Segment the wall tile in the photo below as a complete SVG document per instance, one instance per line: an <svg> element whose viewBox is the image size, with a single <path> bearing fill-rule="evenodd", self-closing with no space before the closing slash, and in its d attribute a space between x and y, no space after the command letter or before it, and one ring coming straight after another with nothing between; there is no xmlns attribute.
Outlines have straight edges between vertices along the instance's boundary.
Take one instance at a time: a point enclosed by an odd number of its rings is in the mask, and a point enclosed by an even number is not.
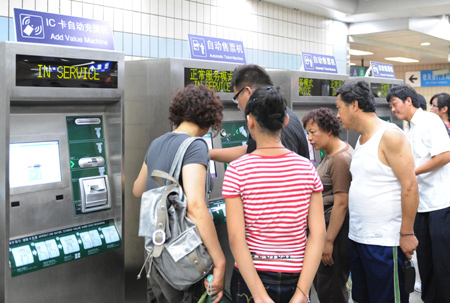
<svg viewBox="0 0 450 303"><path fill-rule="evenodd" d="M124 30L123 21L124 23L124 13L122 10L118 9L114 9L114 22L113 27L114 31L118 31L123 32Z"/></svg>
<svg viewBox="0 0 450 303"><path fill-rule="evenodd" d="M158 15L159 9L159 0L148 0L146 1L150 1L150 12L151 14Z"/></svg>
<svg viewBox="0 0 450 303"><path fill-rule="evenodd" d="M23 0L22 4L22 8L24 9L31 10L35 10L35 4L36 4L34 0ZM47 8L46 7L44 11L46 11Z"/></svg>
<svg viewBox="0 0 450 303"><path fill-rule="evenodd" d="M150 40L150 56L154 58L155 58L159 57L158 52L159 54L159 39L156 37L152 37L151 35Z"/></svg>
<svg viewBox="0 0 450 303"><path fill-rule="evenodd" d="M123 24L124 28L124 32L132 33L133 31L133 15L132 11L123 10L124 22Z"/></svg>
<svg viewBox="0 0 450 303"><path fill-rule="evenodd" d="M142 12L145 13L150 13L150 9L151 1L149 0L140 0L142 4L141 3L142 7Z"/></svg>
<svg viewBox="0 0 450 303"><path fill-rule="evenodd" d="M158 36L159 30L159 17L154 15L150 15L150 35L153 36Z"/></svg>
<svg viewBox="0 0 450 303"><path fill-rule="evenodd" d="M142 13L138 12L131 12L132 20L132 32L135 34L142 34Z"/></svg>
<svg viewBox="0 0 450 303"><path fill-rule="evenodd" d="M123 38L123 51L125 54L126 55L132 55L133 41L132 34L130 33L124 33Z"/></svg>
<svg viewBox="0 0 450 303"><path fill-rule="evenodd" d="M174 18L179 19L183 18L182 17L182 0L174 0Z"/></svg>
<svg viewBox="0 0 450 303"><path fill-rule="evenodd" d="M142 54L142 42L141 35L137 34L132 34L132 55L135 56L141 56Z"/></svg>
<svg viewBox="0 0 450 303"><path fill-rule="evenodd" d="M82 12L83 8L82 5L84 4L77 2L71 2L71 7L72 5L71 11L71 15L74 16L79 17L83 17Z"/></svg>
<svg viewBox="0 0 450 303"><path fill-rule="evenodd" d="M167 57L167 39L165 38L158 38L158 56L159 58L163 58Z"/></svg>
<svg viewBox="0 0 450 303"><path fill-rule="evenodd" d="M141 55L144 57L150 57L150 37L146 35L142 35L144 36L141 36L142 41L141 42L142 51Z"/></svg>
<svg viewBox="0 0 450 303"><path fill-rule="evenodd" d="M142 12L142 0L131 0L131 10L135 11L136 12ZM129 0L127 0L128 4L127 6L129 7Z"/></svg>
<svg viewBox="0 0 450 303"><path fill-rule="evenodd" d="M175 1L173 0L166 0L166 4L167 14L166 12L167 17L175 18Z"/></svg>
<svg viewBox="0 0 450 303"><path fill-rule="evenodd" d="M166 0L159 0L158 5L158 14L161 16L167 16L167 4Z"/></svg>
<svg viewBox="0 0 450 303"><path fill-rule="evenodd" d="M114 48L114 50L119 51L123 51L123 33L121 32L113 32Z"/></svg>
<svg viewBox="0 0 450 303"><path fill-rule="evenodd" d="M141 14L142 21L141 22L141 31L142 35L150 35L150 15L148 14Z"/></svg>

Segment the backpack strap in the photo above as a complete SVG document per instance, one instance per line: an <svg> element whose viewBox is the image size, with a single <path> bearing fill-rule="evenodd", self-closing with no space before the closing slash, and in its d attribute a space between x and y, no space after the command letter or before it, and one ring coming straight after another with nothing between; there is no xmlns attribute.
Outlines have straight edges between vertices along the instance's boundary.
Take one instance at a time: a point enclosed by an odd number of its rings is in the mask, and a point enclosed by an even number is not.
<svg viewBox="0 0 450 303"><path fill-rule="evenodd" d="M182 167L182 162L187 149L190 145L190 144L196 140L200 140L207 144L202 138L196 137L189 137L180 145L174 158L171 169L169 174L162 171L154 170L151 175L151 176L159 186L163 186L161 179L162 178L166 179L168 184L162 200L160 202L158 208L156 229L152 236L152 241L154 245L154 248L152 253L153 257L159 257L164 249L164 244L166 240L166 226L168 223L168 217L167 208L170 206L166 204L167 196L174 187L170 185L175 183L175 184L179 185L179 177ZM208 160L206 181L206 199L209 199L210 186L209 157L209 149L208 151Z"/></svg>

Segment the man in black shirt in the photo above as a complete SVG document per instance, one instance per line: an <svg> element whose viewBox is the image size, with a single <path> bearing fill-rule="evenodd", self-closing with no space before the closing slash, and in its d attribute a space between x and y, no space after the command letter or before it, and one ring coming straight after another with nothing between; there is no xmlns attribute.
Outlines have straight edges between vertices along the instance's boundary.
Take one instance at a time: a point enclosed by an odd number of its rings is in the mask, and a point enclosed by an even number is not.
<svg viewBox="0 0 450 303"><path fill-rule="evenodd" d="M231 81L231 85L235 94L233 101L242 112L245 112L245 108L250 97L257 88L264 86L273 86L273 83L268 73L261 67L257 65L243 65L235 68ZM291 109L287 108L286 111L289 117L289 123L283 128L281 137L282 143L285 147L304 157L309 159L309 151L307 141L303 127L297 116L293 113ZM235 147L210 150L210 156L212 160L228 163L238 158L246 153L252 153L256 148L256 141L249 135L247 146L239 146Z"/></svg>

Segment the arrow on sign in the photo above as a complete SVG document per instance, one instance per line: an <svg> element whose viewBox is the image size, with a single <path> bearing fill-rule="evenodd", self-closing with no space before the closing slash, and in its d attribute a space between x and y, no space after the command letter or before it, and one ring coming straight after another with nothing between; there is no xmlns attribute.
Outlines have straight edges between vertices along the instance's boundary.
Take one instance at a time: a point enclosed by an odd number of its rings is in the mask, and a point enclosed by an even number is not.
<svg viewBox="0 0 450 303"><path fill-rule="evenodd" d="M413 75L411 75L411 77L409 79L411 83L414 83L414 80L418 80L418 78L417 78Z"/></svg>

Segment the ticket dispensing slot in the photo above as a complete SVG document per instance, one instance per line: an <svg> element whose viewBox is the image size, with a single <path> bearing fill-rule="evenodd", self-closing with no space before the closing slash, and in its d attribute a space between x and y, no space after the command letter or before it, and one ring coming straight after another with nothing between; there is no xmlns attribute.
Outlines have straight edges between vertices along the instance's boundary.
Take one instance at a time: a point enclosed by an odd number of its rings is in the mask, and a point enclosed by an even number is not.
<svg viewBox="0 0 450 303"><path fill-rule="evenodd" d="M107 176L98 176L94 177L81 178L79 179L81 199L81 211L84 213L96 211L103 209L106 209L111 207L109 196L109 187L108 180Z"/></svg>

